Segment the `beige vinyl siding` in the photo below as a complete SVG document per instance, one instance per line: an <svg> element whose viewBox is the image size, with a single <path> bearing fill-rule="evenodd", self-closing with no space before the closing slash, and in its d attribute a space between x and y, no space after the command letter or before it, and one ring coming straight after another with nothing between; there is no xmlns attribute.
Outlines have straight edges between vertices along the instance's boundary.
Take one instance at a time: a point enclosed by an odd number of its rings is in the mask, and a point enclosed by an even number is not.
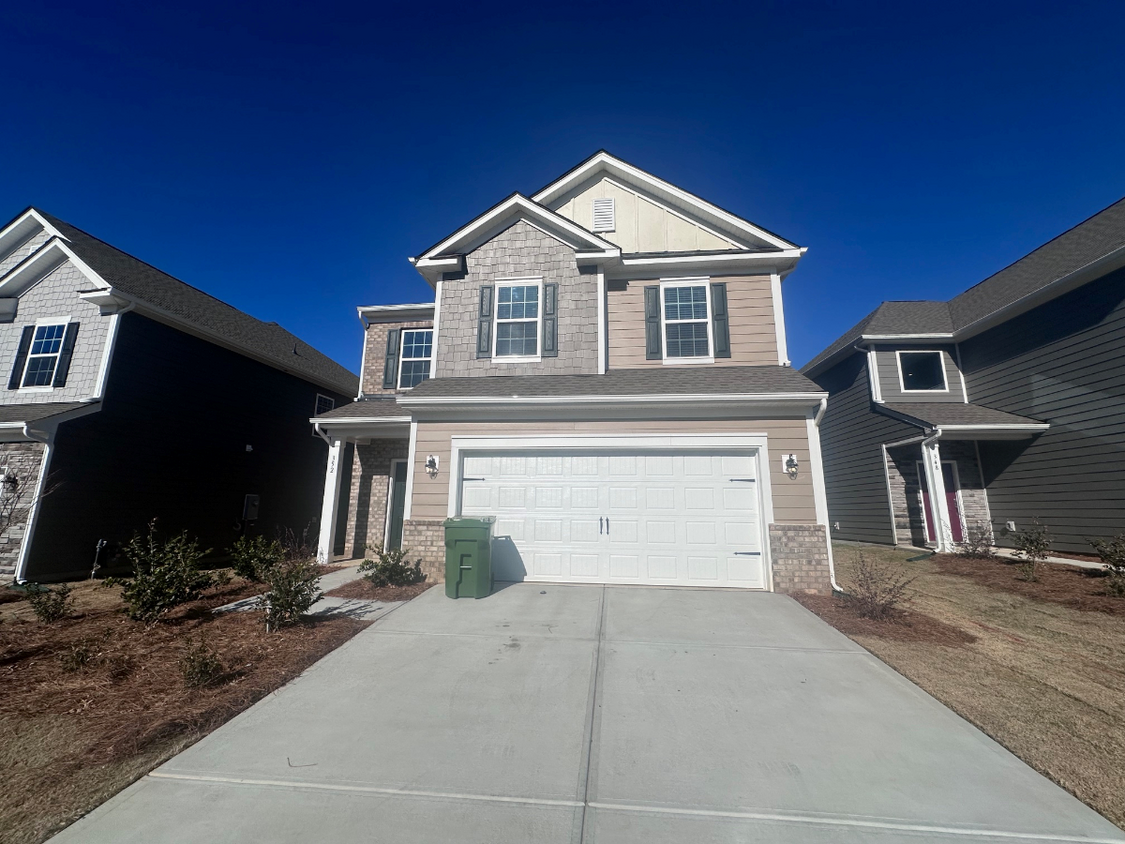
<svg viewBox="0 0 1125 844"><path fill-rule="evenodd" d="M738 244L707 229L672 211L662 203L636 190L630 189L603 177L583 186L554 209L561 215L588 229L593 228L593 199L614 198L616 223L612 232L598 232L599 236L619 246L625 253L738 249Z"/></svg>
<svg viewBox="0 0 1125 844"><path fill-rule="evenodd" d="M732 277L711 277L710 283L725 283L727 287L731 358L717 358L714 365L778 365L778 352L770 276L736 276ZM660 283L653 280L608 280L607 285L607 303L609 368L629 368L664 365L661 360L647 360L645 355L644 286Z"/></svg>
<svg viewBox="0 0 1125 844"><path fill-rule="evenodd" d="M769 466L763 464L762 471L770 471L775 523L816 523L806 419L739 420L635 420L483 422L419 422L417 427L411 519L444 519L447 515L450 477L458 471L450 462L452 436L521 436L575 433L600 433L611 435L666 433L689 434L714 433L749 434L766 434ZM802 469L797 479L792 480L781 471L780 454L795 454ZM437 455L441 469L436 478L431 479L425 472L425 463L428 455Z"/></svg>

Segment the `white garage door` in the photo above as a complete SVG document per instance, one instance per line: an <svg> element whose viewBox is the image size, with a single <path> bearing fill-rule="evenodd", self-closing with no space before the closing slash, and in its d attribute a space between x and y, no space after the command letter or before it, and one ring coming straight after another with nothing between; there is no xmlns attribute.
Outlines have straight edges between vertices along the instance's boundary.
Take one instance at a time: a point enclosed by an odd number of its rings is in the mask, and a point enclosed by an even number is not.
<svg viewBox="0 0 1125 844"><path fill-rule="evenodd" d="M467 453L463 461L461 511L464 516L496 516L494 559L495 579L767 588L757 476L757 459L754 453L574 452Z"/></svg>

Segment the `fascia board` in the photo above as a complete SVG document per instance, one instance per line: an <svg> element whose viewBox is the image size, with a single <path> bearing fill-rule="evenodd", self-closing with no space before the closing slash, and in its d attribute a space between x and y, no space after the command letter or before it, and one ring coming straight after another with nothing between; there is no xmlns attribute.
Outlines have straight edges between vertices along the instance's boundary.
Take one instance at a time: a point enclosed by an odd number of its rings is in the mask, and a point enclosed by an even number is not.
<svg viewBox="0 0 1125 844"><path fill-rule="evenodd" d="M728 254L713 254L683 255L663 257L631 257L626 254L621 257L621 264L626 267L662 266L689 264L706 264L717 265L737 263L758 264L787 264L798 261L805 253L807 248L766 252L732 252Z"/></svg>
<svg viewBox="0 0 1125 844"><path fill-rule="evenodd" d="M876 342L892 342L896 343L907 342L918 342L922 341L929 342L937 341L952 342L956 335L952 333L931 333L929 334L912 334L884 335L862 334L857 342L863 341Z"/></svg>
<svg viewBox="0 0 1125 844"><path fill-rule="evenodd" d="M360 318L368 323L380 323L432 319L435 311L435 303L421 303L415 304L362 306L356 308Z"/></svg>
<svg viewBox="0 0 1125 844"><path fill-rule="evenodd" d="M795 248L793 244L692 194L606 153L602 152L588 160L585 164L533 195L532 200L538 203L547 204L563 194L570 188L602 170L627 180L634 179L662 198L673 199L701 215L781 249Z"/></svg>
<svg viewBox="0 0 1125 844"><path fill-rule="evenodd" d="M399 396L398 402L401 406L412 409L479 406L563 406L584 405L589 406L702 405L757 404L817 405L829 395L825 392L805 393L727 394L668 395L664 394L613 396L584 396L580 395L554 396L424 397Z"/></svg>
<svg viewBox="0 0 1125 844"><path fill-rule="evenodd" d="M1050 423L995 423L997 424L956 425L939 425L940 431L959 432L971 432L1005 431L1038 432L1047 431L1050 427Z"/></svg>
<svg viewBox="0 0 1125 844"><path fill-rule="evenodd" d="M325 427L341 427L356 424L369 425L373 424L380 425L409 424L411 416L402 416L400 417L353 417L329 419L317 417L309 417L310 422Z"/></svg>

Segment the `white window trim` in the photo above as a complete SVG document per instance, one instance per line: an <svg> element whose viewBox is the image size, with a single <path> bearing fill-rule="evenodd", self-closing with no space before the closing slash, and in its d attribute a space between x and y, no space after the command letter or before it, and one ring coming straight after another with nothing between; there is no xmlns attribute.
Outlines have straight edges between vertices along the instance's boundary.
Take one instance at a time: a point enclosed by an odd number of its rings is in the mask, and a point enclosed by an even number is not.
<svg viewBox="0 0 1125 844"><path fill-rule="evenodd" d="M56 366L52 373L51 384L35 386L24 386L24 382L27 376L28 369L33 356L30 349L34 346L34 331L32 337L32 344L29 348L20 379L18 392L35 393L52 392L55 388L53 384L62 350L62 345L65 341L66 327L71 323L71 316L59 317L43 318L36 321L34 325L35 332L40 327L62 325L64 330L60 343L59 352L54 355L56 359ZM46 357L46 355L37 355L34 357Z"/></svg>
<svg viewBox="0 0 1125 844"><path fill-rule="evenodd" d="M949 388L946 370L944 353L940 350L928 349L901 349L895 351L900 391L905 394L917 394L921 395L943 393L949 393ZM901 357L904 353L913 354L922 353L935 354L939 355L940 369L943 381L943 387L939 389L909 390L904 385Z"/></svg>
<svg viewBox="0 0 1125 844"><path fill-rule="evenodd" d="M492 327L492 360L501 363L536 363L542 361L542 324L544 307L543 292L544 285L542 276L528 276L494 279L494 291ZM499 315L499 292L502 287L534 286L538 287L538 304L536 321L536 342L537 354L533 356L525 355L516 356L510 355L501 356L497 354ZM527 322L531 320L504 320L504 322Z"/></svg>
<svg viewBox="0 0 1125 844"><path fill-rule="evenodd" d="M434 326L428 327L402 327L400 334L400 343L399 348L398 371L396 375L396 389L403 392L414 388L401 386L402 379L403 365L407 360L412 362L424 360L428 360L430 364L428 377L433 379L434 355L434 342L437 338ZM429 331L431 335L431 352L429 358L405 358L405 341L406 333L412 331Z"/></svg>
<svg viewBox="0 0 1125 844"><path fill-rule="evenodd" d="M661 279L659 293L661 341L663 364L671 365L714 364L714 347L710 277L692 277L690 278ZM707 313L705 320L707 332L709 354L705 356L681 357L669 357L666 327L664 290L672 288L687 287L699 287L704 287ZM697 322L701 320L675 320L675 324L690 322Z"/></svg>

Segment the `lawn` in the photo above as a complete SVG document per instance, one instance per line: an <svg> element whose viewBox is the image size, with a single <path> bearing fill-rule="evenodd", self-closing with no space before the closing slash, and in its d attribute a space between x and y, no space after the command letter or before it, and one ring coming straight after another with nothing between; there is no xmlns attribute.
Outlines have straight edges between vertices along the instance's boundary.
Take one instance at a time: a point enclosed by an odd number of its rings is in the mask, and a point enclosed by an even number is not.
<svg viewBox="0 0 1125 844"><path fill-rule="evenodd" d="M258 611L212 615L210 609L260 591L262 587L236 578L230 585L209 589L204 598L173 610L166 619L149 626L125 617L119 588L106 588L95 582L73 584L77 614L47 625L36 620L27 601L11 601L12 593L0 594L0 771L5 785L0 791L0 839L7 844L27 844L42 841L194 741L277 688L368 625L346 617L320 618L267 634ZM220 657L223 674L205 688L189 688L180 664L186 651L202 642Z"/></svg>
<svg viewBox="0 0 1125 844"><path fill-rule="evenodd" d="M1104 598L1102 581L1074 568L1043 565L1038 583L1022 582L1013 563L929 557L893 549L836 545L837 577L845 591L854 581L858 553L912 579L909 613L897 622L858 621L833 598L810 598L802 602L912 681L983 730L1023 760L1125 829L1125 648L1125 598Z"/></svg>

